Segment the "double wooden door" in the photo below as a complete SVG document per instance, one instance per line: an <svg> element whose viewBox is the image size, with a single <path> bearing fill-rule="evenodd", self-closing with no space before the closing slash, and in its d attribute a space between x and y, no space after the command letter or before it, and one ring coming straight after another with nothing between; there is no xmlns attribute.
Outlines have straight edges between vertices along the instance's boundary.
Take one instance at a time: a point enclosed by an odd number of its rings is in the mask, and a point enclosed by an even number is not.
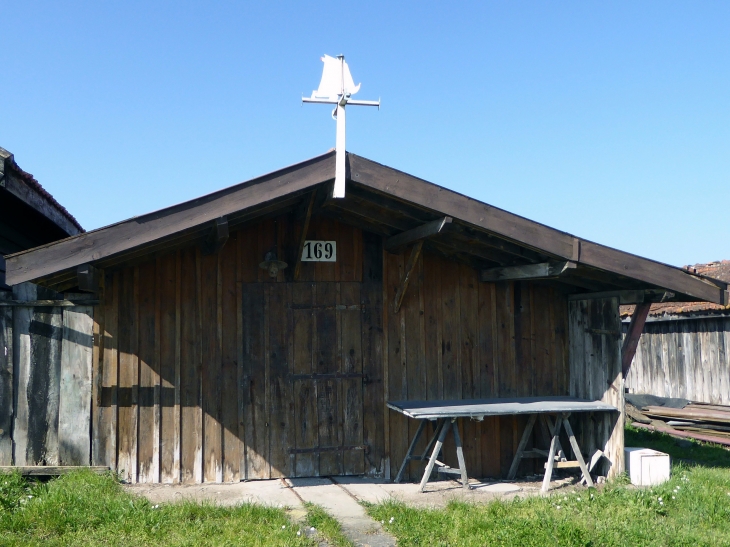
<svg viewBox="0 0 730 547"><path fill-rule="evenodd" d="M363 439L364 393L370 380L363 370L363 320L367 307L361 297L361 283L355 282L244 283L243 298L244 397L242 410L246 445L247 478L262 478L282 476L299 477L358 474L364 473L366 446Z"/></svg>

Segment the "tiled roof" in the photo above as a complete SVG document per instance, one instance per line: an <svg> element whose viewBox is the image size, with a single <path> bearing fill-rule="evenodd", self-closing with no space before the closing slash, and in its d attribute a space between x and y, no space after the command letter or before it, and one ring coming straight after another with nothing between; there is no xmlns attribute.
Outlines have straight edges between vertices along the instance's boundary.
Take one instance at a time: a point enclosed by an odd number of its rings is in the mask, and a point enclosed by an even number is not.
<svg viewBox="0 0 730 547"><path fill-rule="evenodd" d="M652 305L649 313L650 317L659 317L669 315L689 315L700 314L704 315L717 314L730 314L730 305L724 306L707 302L667 302L665 303L656 303ZM722 260L704 264L699 264L692 266L685 266L686 270L692 273L716 279L721 281L730 282L730 260ZM632 305L625 305L620 307L621 318L626 318L631 316L635 307Z"/></svg>

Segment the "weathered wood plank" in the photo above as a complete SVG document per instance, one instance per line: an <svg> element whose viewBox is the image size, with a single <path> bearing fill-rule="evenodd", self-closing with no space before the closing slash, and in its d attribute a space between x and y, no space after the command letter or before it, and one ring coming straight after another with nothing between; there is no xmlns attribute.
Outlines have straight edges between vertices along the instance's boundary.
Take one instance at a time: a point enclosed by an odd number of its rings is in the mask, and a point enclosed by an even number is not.
<svg viewBox="0 0 730 547"><path fill-rule="evenodd" d="M236 279L236 270L238 254L238 234L232 233L228 245L220 252L220 287L218 307L218 321L221 339L221 371L220 384L222 441L223 445L222 463L223 467L222 480L226 482L236 482L240 480L243 431L239 431L239 374L238 358L239 346L242 342L238 332L239 326L238 315L238 285Z"/></svg>
<svg viewBox="0 0 730 547"><path fill-rule="evenodd" d="M113 469L117 469L117 424L118 402L118 382L119 306L120 272L105 275L104 296L102 310L104 320L103 339L103 348L101 372L101 397L98 430L99 434L98 445L98 451L94 455L94 464L107 466Z"/></svg>
<svg viewBox="0 0 730 547"><path fill-rule="evenodd" d="M273 283L268 286L267 321L268 344L267 351L268 358L269 420L269 442L270 448L269 457L272 478L290 476L292 472L292 456L288 450L291 446L290 432L293 420L292 390L289 366L289 342L291 331L291 321L287 305L290 300L290 284L282 283Z"/></svg>
<svg viewBox="0 0 730 547"><path fill-rule="evenodd" d="M198 342L201 335L198 318L200 305L198 286L199 281L197 264L198 260L196 249L185 249L180 252L181 268L180 288L181 298L180 312L181 316L180 347L180 404L181 408L180 471L181 481L185 483L202 483L202 418L201 395L201 348Z"/></svg>
<svg viewBox="0 0 730 547"><path fill-rule="evenodd" d="M219 305L219 288L220 284L219 267L220 254L201 256L200 270L202 275L200 281L201 303L200 309L202 330L201 334L202 358L203 455L203 476L205 482L222 482L222 436L220 420L221 392L221 371Z"/></svg>
<svg viewBox="0 0 730 547"><path fill-rule="evenodd" d="M402 344L405 349L406 376L407 394L409 399L420 400L426 398L426 365L424 361L424 352L422 336L421 321L423 308L421 307L422 297L423 266L422 255L412 266L412 279L404 296L400 313L400 319L404 326ZM408 420L407 440L413 439L419 426L415 420ZM422 452L428 439L422 438L416 448L416 452ZM419 468L415 466L414 471Z"/></svg>
<svg viewBox="0 0 730 547"><path fill-rule="evenodd" d="M7 466L12 465L13 461L12 451L13 447L11 433L13 413L13 310L8 307L2 307L0 311L0 466ZM13 294L0 291L0 301L11 299Z"/></svg>
<svg viewBox="0 0 730 547"><path fill-rule="evenodd" d="M313 366L314 320L313 316L314 296L312 283L294 283L291 288L293 325L292 340L293 349L292 374L309 374L314 372ZM294 380L293 386L294 408L294 447L298 449L303 448L313 448L318 447L317 383L315 379ZM296 453L294 473L297 476L317 476L319 472L319 452Z"/></svg>
<svg viewBox="0 0 730 547"><path fill-rule="evenodd" d="M341 371L346 374L362 374L363 370L361 310L358 309L361 302L360 283L352 282L340 282L339 304L351 308L338 310L340 325ZM358 446L363 444L363 378L345 378L341 380L343 437L343 445L348 446ZM364 453L360 450L351 450L343 452L343 470L346 475L358 475L364 473Z"/></svg>
<svg viewBox="0 0 730 547"><path fill-rule="evenodd" d="M160 442L159 419L159 351L157 331L157 318L156 261L149 261L139 266L138 306L139 310L137 325L138 331L139 387L138 405L139 413L137 433L138 437L138 482L143 483L159 482L159 446Z"/></svg>
<svg viewBox="0 0 730 547"><path fill-rule="evenodd" d="M159 330L160 334L159 347L160 393L160 483L177 483L180 479L180 332L180 264L179 251L158 259L157 265L157 287L159 311Z"/></svg>
<svg viewBox="0 0 730 547"><path fill-rule="evenodd" d="M404 264L404 259L401 253L396 255L384 252L383 258L384 270L384 289L385 323L384 328L386 343L386 368L384 381L386 388L386 400L407 399L405 349L402 344L402 330L401 317L394 314L391 303L399 285ZM386 416L387 424L386 453L389 458L387 472L394 471L399 468L407 451L407 438L408 425L405 417L388 411Z"/></svg>
<svg viewBox="0 0 730 547"><path fill-rule="evenodd" d="M443 399L443 369L441 345L442 338L441 303L441 259L432 253L425 252L423 256L423 312L424 332L423 336L424 352L424 360L426 375L426 397L430 400Z"/></svg>
<svg viewBox="0 0 730 547"><path fill-rule="evenodd" d="M363 390L363 443L369 447L369 452L365 452L366 464L365 473L369 475L383 476L385 471L385 432L384 423L387 419L384 410L384 367L383 316L383 266L381 245L382 239L374 234L362 233L362 277L361 302L363 307L362 324L362 365L366 380Z"/></svg>
<svg viewBox="0 0 730 547"><path fill-rule="evenodd" d="M89 307L67 308L63 314L63 337L61 355L61 369L59 393L59 464L64 465L89 465L91 461L91 437L92 369L93 327L94 329L93 308Z"/></svg>
<svg viewBox="0 0 730 547"><path fill-rule="evenodd" d="M479 283L477 271L469 266L461 264L459 268L459 300L461 332L460 339L460 356L462 367L462 398L482 398L479 337L478 312L479 297L478 290ZM461 424L463 445L467 468L473 473L480 470L482 457L481 453L482 447L478 437L478 427L477 422L470 420L462 420Z"/></svg>
<svg viewBox="0 0 730 547"><path fill-rule="evenodd" d="M138 401L139 381L138 308L138 267L125 269L121 278L119 301L119 361L118 418L118 471L126 481L134 482L138 480L137 466L138 458Z"/></svg>
<svg viewBox="0 0 730 547"><path fill-rule="evenodd" d="M315 369L316 373L329 374L339 372L338 343L337 339L338 329L336 312L334 308L336 304L336 284L322 282L315 285L315 304L318 308L315 315L317 337L315 359ZM334 380L317 380L318 431L319 447L336 447L342 445L342 402L339 396L338 382ZM320 475L336 475L342 473L342 453L337 451L320 452Z"/></svg>
<svg viewBox="0 0 730 547"><path fill-rule="evenodd" d="M246 480L270 478L268 422L268 387L266 381L266 357L265 332L266 328L265 315L266 298L263 284L244 282L242 286L242 305L244 360L243 375L244 381L242 391L244 415L244 427L246 458Z"/></svg>

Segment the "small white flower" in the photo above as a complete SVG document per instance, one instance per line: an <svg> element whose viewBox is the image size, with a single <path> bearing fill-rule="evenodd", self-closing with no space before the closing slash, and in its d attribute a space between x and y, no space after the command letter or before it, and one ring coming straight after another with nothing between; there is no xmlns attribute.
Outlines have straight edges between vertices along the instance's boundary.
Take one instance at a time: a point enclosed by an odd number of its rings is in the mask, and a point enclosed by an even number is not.
<svg viewBox="0 0 730 547"><path fill-rule="evenodd" d="M310 527L310 531L315 531L316 530L315 527Z"/></svg>
<svg viewBox="0 0 730 547"><path fill-rule="evenodd" d="M286 526L284 525L282 525L282 529L286 529Z"/></svg>
<svg viewBox="0 0 730 547"><path fill-rule="evenodd" d="M581 498L579 497L577 497L577 501L581 501Z"/></svg>
<svg viewBox="0 0 730 547"><path fill-rule="evenodd" d="M676 486L676 490L680 490L680 486Z"/></svg>
<svg viewBox="0 0 730 547"><path fill-rule="evenodd" d="M560 510L561 508L560 504L559 506L558 504L556 507L557 510Z"/></svg>
<svg viewBox="0 0 730 547"><path fill-rule="evenodd" d="M34 497L32 495L28 495L28 499L32 499Z"/></svg>
<svg viewBox="0 0 730 547"><path fill-rule="evenodd" d="M297 536L300 536L301 534L301 530L297 531Z"/></svg>
<svg viewBox="0 0 730 547"><path fill-rule="evenodd" d="M673 501L675 499L677 498L674 496L672 496Z"/></svg>
<svg viewBox="0 0 730 547"><path fill-rule="evenodd" d="M663 501L660 501L659 503L660 505L664 505Z"/></svg>
<svg viewBox="0 0 730 547"><path fill-rule="evenodd" d="M564 501L567 501L568 497L567 499L567 496L564 496L563 500L564 498Z"/></svg>
<svg viewBox="0 0 730 547"><path fill-rule="evenodd" d="M389 523L393 523L394 521L394 517L391 517L389 521Z"/></svg>
<svg viewBox="0 0 730 547"><path fill-rule="evenodd" d="M381 524L384 524L386 522L383 520L381 520Z"/></svg>
<svg viewBox="0 0 730 547"><path fill-rule="evenodd" d="M662 497L658 497L658 500L661 504L662 500Z"/></svg>

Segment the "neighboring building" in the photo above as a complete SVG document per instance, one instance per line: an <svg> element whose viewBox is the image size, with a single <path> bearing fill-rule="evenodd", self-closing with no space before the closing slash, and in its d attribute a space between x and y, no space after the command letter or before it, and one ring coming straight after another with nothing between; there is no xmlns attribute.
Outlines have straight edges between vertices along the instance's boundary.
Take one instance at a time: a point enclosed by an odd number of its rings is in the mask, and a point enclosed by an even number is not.
<svg viewBox="0 0 730 547"><path fill-rule="evenodd" d="M678 303L667 302L652 304L625 386L633 393L645 393L666 397L677 397L705 403L730 405L730 306L706 302L694 302ZM692 273L725 282L730 282L730 259L704 264L685 268ZM634 310L634 306L621 306L621 315L626 327Z"/></svg>
<svg viewBox="0 0 730 547"><path fill-rule="evenodd" d="M15 162L13 156L6 150L0 147L0 290L10 289L5 283L5 264L4 255L18 252L81 233L84 231L75 219L28 173L22 170Z"/></svg>
<svg viewBox="0 0 730 547"><path fill-rule="evenodd" d="M332 198L336 154L330 153L178 205L7 257L7 277L17 300L34 301L38 296L30 282L78 300L77 290L93 291L92 299L68 309L40 359L31 341L46 327L31 304L17 309L16 394L12 445L0 442L0 457L18 466L46 463L107 465L131 482L215 482L262 478L363 474L389 478L401 464L417 424L385 407L388 400L433 400L528 396L572 396L611 403L618 412L571 416L582 452L605 451L609 477L623 472L623 383L619 303L667 299L728 303L727 285L720 287L692 273L599 245L526 219L353 154L348 154L346 198ZM527 418L510 416L461 421L467 469L474 476L504 476L508 470ZM522 469L534 473L533 460Z"/></svg>

